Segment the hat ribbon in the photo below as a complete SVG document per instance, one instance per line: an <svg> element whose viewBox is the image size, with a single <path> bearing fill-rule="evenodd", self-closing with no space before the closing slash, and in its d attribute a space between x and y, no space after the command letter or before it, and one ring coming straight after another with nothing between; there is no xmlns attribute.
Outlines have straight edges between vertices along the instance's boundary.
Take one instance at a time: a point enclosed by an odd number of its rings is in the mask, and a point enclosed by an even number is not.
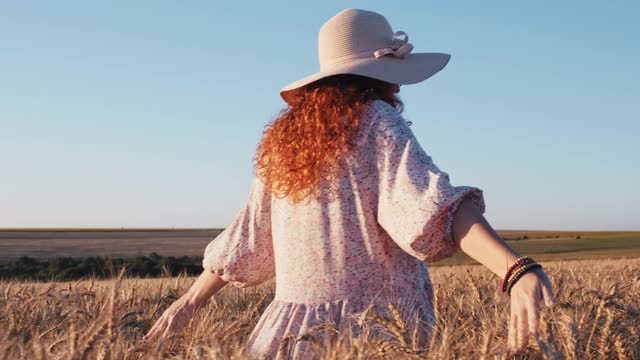
<svg viewBox="0 0 640 360"><path fill-rule="evenodd" d="M396 57L403 58L412 51L413 45L408 42L408 35L403 31L396 31L392 38L392 44L390 48L384 48L377 50L372 54L377 58L390 54ZM399 37L404 36L404 39Z"/></svg>

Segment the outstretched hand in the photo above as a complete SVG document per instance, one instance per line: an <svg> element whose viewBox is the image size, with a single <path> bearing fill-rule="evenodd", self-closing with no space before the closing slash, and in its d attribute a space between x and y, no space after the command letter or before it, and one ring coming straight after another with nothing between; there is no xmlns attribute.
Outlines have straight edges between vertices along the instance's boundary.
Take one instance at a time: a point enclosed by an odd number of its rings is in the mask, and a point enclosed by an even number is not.
<svg viewBox="0 0 640 360"><path fill-rule="evenodd" d="M188 301L186 297L184 296L177 300L168 308L164 312L154 325L142 339L141 343L136 348L136 350L144 350L149 348L154 343L167 340L171 337L179 334L197 311L197 306L192 302Z"/></svg>
<svg viewBox="0 0 640 360"><path fill-rule="evenodd" d="M509 350L513 353L518 353L524 351L528 343L529 335L537 337L539 333L539 323L541 303L543 303L547 306L553 306L557 301L550 280L542 269L535 269L522 276L513 286L510 293L510 315L508 339L508 344Z"/></svg>

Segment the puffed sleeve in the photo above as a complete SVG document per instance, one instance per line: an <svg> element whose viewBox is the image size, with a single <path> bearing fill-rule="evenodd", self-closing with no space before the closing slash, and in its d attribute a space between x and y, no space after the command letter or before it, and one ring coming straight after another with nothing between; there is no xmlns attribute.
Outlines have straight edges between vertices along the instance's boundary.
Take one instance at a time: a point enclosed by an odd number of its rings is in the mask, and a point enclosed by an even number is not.
<svg viewBox="0 0 640 360"><path fill-rule="evenodd" d="M206 246L202 264L203 268L208 269L238 287L245 287L257 285L274 276L275 270L272 241L271 220L271 197L270 192L265 191L264 183L258 178L254 177L248 197L244 205L230 225L226 228Z"/></svg>
<svg viewBox="0 0 640 360"><path fill-rule="evenodd" d="M443 259L452 255L460 249L453 237L452 230L453 214L464 198L468 197L485 213L485 204L482 189L470 186L453 186L447 173L439 169L418 142L407 122L396 109L386 103L379 105L376 143L377 147L379 176L378 221L391 238L405 251L421 260L429 262Z"/></svg>

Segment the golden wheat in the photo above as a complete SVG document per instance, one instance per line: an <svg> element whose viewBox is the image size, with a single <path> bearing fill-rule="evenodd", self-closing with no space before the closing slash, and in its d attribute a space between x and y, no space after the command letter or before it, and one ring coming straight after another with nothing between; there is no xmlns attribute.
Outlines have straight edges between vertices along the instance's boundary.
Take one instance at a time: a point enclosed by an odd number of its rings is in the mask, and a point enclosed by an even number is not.
<svg viewBox="0 0 640 360"><path fill-rule="evenodd" d="M185 359L245 359L244 343L259 317L274 296L273 281L257 287L242 289L228 286L199 311L181 334L144 352L133 351L140 339L169 305L189 288L195 279L186 277L151 279L123 278L121 272L114 280L100 281L93 279L66 283L0 282L0 359L141 359L162 358ZM418 325L423 326L415 314L404 314L391 301L385 309L368 308L355 319L364 330L359 334L341 330L331 323L321 324L286 338L280 346L279 357L287 359L295 345L303 342L314 348L321 359L408 359L428 357L434 359L499 359L508 357L506 346L508 311L508 299L498 291L498 279L480 266L464 267L437 267L430 270L434 285L435 325L427 331L432 335L424 348L419 342ZM559 304L552 308L542 308L540 336L532 340L523 359L640 359L640 259L581 261L544 264L556 288ZM388 337L378 338L374 327L379 327ZM333 341L324 341L328 335Z"/></svg>

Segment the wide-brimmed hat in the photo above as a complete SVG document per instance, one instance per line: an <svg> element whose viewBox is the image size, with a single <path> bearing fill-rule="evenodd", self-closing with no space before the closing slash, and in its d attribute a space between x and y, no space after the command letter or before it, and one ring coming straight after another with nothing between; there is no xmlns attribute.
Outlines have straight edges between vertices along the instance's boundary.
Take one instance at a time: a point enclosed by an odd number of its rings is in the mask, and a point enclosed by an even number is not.
<svg viewBox="0 0 640 360"><path fill-rule="evenodd" d="M413 46L409 41L408 35L403 31L394 32L385 17L378 13L366 10L350 8L342 11L331 18L321 26L318 37L318 50L320 71L290 84L281 89L280 95L287 103L299 89L310 83L329 76L341 74L352 74L365 76L400 85L413 84L424 81L444 68L450 59L450 55L445 53L412 53Z"/></svg>

